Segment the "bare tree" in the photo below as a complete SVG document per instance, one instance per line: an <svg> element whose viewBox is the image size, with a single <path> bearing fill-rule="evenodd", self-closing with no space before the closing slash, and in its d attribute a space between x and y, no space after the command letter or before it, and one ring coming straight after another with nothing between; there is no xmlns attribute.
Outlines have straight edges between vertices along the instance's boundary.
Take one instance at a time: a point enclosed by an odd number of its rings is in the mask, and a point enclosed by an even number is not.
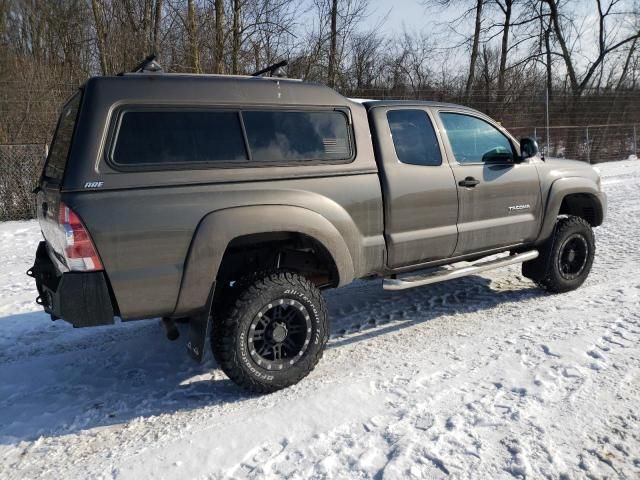
<svg viewBox="0 0 640 480"><path fill-rule="evenodd" d="M258 70L283 58L290 58L297 46L296 30L301 13L299 1L293 0L253 0L253 3L247 5L243 16L242 41L242 50L244 50L245 64L251 61L250 68Z"/></svg>
<svg viewBox="0 0 640 480"><path fill-rule="evenodd" d="M552 71L553 67L552 60L551 35L552 29L552 22L549 20L545 26L544 22L544 18L541 13L540 18L541 31L543 31L545 60L546 80L546 88L548 99L551 99L553 88L553 78Z"/></svg>
<svg viewBox="0 0 640 480"><path fill-rule="evenodd" d="M484 0L476 0L475 13L475 22L474 31L472 39L472 46L470 59L469 72L466 84L465 90L467 98L469 98L473 87L477 59L482 25L482 11L484 3Z"/></svg>
<svg viewBox="0 0 640 480"><path fill-rule="evenodd" d="M421 4L427 7L436 7L445 8L459 6L466 8L461 15L450 23L451 28L472 15L473 15L473 32L470 37L466 38L465 42L470 41L471 45L471 49L469 61L469 68L465 85L465 98L469 99L474 85L478 56L481 40L482 29L483 11L484 6L487 0L421 0Z"/></svg>
<svg viewBox="0 0 640 480"><path fill-rule="evenodd" d="M578 98L591 83L595 74L609 55L624 46L635 41L640 37L640 30L633 31L622 39L615 41L608 40L612 37L612 29L607 26L607 20L620 13L613 10L620 0L610 0L607 6L603 6L602 0L595 0L598 15L597 40L597 56L586 68L585 72L580 76L576 70L576 61L567 43L567 39L561 18L557 0L542 0L549 6L549 14L554 33L554 37L561 50L560 55L564 62L569 80L572 93Z"/></svg>
<svg viewBox="0 0 640 480"><path fill-rule="evenodd" d="M238 73L239 58L241 41L241 11L242 9L241 0L233 0L233 11L232 42L232 64L231 71L233 75Z"/></svg>
<svg viewBox="0 0 640 480"><path fill-rule="evenodd" d="M509 48L509 37L511 25L511 19L513 11L513 0L496 0L496 3L504 15L504 21L503 25L500 55L500 61L498 75L498 91L502 93L504 92L505 82L505 78L507 63L507 59Z"/></svg>
<svg viewBox="0 0 640 480"><path fill-rule="evenodd" d="M98 52L100 66L102 74L105 75L108 73L108 69L106 57L106 45L107 36L104 22L104 18L101 12L101 8L98 4L98 0L92 0L91 2L96 32L96 37Z"/></svg>
<svg viewBox="0 0 640 480"><path fill-rule="evenodd" d="M624 84L627 79L628 73L632 64L632 61L636 52L638 38L635 38L632 42L625 59L624 65L621 72L616 86L616 90L621 90Z"/></svg>
<svg viewBox="0 0 640 480"><path fill-rule="evenodd" d="M153 53L157 53L159 51L160 43L160 33L162 18L162 0L155 0L154 9L154 15L153 34L152 43Z"/></svg>
<svg viewBox="0 0 640 480"><path fill-rule="evenodd" d="M410 88L411 94L418 95L424 90L429 89L433 73L431 66L434 58L434 47L431 37L425 34L412 34L405 31L396 44L397 51L390 60L394 66L394 83L398 88L398 84L403 84Z"/></svg>
<svg viewBox="0 0 640 480"><path fill-rule="evenodd" d="M190 66L193 72L197 73L201 73L200 60L200 55L197 36L196 15L194 3L194 0L188 0L187 7L187 28L189 41L190 59Z"/></svg>
<svg viewBox="0 0 640 480"><path fill-rule="evenodd" d="M95 33L94 42L100 70L104 75L128 69L142 58L152 52L158 52L160 48L160 39L163 14L163 0L91 0L91 16Z"/></svg>
<svg viewBox="0 0 640 480"><path fill-rule="evenodd" d="M89 76L126 71L151 52L157 53L164 68L171 72L247 73L284 58L290 59L289 75L329 83L342 93L375 97L424 98L466 103L497 116L507 126L545 122L543 98L545 86L552 92L552 121L573 125L605 121L640 123L637 89L640 72L640 21L635 0L589 0L594 8L589 13L578 7L580 0L422 0L424 4L457 7L457 17L446 23L447 31L435 28L390 34L362 19L370 15L367 0L59 0L50 3L37 0L0 0L0 124L0 142L48 141L60 102ZM453 56L468 58L466 66L451 60ZM587 13L600 20L586 26ZM452 44L451 30L462 40ZM584 148L584 138L577 138L574 144Z"/></svg>
<svg viewBox="0 0 640 480"><path fill-rule="evenodd" d="M336 87L350 82L341 78L348 69L346 63L351 54L352 41L357 35L361 22L368 14L369 0L313 0L313 12L312 23L303 40L301 48L293 60L290 71L297 73L304 78L321 80Z"/></svg>
<svg viewBox="0 0 640 480"><path fill-rule="evenodd" d="M214 0L215 8L215 48L214 55L215 59L214 68L214 73L224 73L224 0Z"/></svg>
<svg viewBox="0 0 640 480"><path fill-rule="evenodd" d="M338 0L332 0L330 12L330 42L328 64L328 71L327 75L328 85L332 87L335 86L335 73L337 57L337 34L338 36L337 27Z"/></svg>
<svg viewBox="0 0 640 480"><path fill-rule="evenodd" d="M377 33L375 29L361 34L355 35L352 40L352 55L351 66L352 74L349 76L353 83L352 87L356 92L360 92L365 89L373 87L374 83L379 76L383 61L380 57L382 56L381 48L383 44L381 37Z"/></svg>

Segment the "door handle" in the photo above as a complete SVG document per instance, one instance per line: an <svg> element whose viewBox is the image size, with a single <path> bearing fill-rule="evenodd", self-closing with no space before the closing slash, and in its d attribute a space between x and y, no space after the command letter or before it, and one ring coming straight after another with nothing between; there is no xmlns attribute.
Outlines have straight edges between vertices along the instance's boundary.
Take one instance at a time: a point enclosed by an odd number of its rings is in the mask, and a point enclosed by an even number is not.
<svg viewBox="0 0 640 480"><path fill-rule="evenodd" d="M459 182L459 185L465 187L471 188L474 187L480 183L480 181L475 179L474 177L468 176L463 180Z"/></svg>

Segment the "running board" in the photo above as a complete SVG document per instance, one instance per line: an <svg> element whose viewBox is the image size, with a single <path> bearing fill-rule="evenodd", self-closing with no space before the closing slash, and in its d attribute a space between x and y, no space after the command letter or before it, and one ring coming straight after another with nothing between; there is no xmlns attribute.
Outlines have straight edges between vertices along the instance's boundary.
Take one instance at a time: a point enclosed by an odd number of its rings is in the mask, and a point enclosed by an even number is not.
<svg viewBox="0 0 640 480"><path fill-rule="evenodd" d="M493 269L533 260L539 256L538 250L532 250L526 252L499 258L494 260L482 262L451 269L428 274L414 279L402 279L384 278L382 287L386 290L403 290L435 283L458 278L482 272Z"/></svg>

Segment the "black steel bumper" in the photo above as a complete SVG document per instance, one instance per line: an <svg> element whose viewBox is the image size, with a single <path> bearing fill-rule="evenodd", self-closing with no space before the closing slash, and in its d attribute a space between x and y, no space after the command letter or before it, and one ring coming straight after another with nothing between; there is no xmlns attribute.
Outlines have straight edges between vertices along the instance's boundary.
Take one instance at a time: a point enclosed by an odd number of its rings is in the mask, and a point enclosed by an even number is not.
<svg viewBox="0 0 640 480"><path fill-rule="evenodd" d="M109 290L106 276L104 272L73 272L59 273L48 254L45 241L39 243L34 264L27 274L35 279L39 296L36 300L53 319L64 319L76 327L84 327L110 324L114 323L114 309Z"/></svg>

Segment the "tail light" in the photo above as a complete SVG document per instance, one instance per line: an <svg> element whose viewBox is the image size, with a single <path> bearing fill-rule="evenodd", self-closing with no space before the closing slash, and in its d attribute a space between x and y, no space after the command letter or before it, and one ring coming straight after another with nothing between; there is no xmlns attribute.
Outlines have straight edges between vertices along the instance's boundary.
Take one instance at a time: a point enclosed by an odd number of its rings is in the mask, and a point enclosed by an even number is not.
<svg viewBox="0 0 640 480"><path fill-rule="evenodd" d="M58 218L58 223L62 232L63 240L62 249L68 268L73 271L92 271L103 270L103 266L91 239L88 232L77 214L61 201Z"/></svg>

